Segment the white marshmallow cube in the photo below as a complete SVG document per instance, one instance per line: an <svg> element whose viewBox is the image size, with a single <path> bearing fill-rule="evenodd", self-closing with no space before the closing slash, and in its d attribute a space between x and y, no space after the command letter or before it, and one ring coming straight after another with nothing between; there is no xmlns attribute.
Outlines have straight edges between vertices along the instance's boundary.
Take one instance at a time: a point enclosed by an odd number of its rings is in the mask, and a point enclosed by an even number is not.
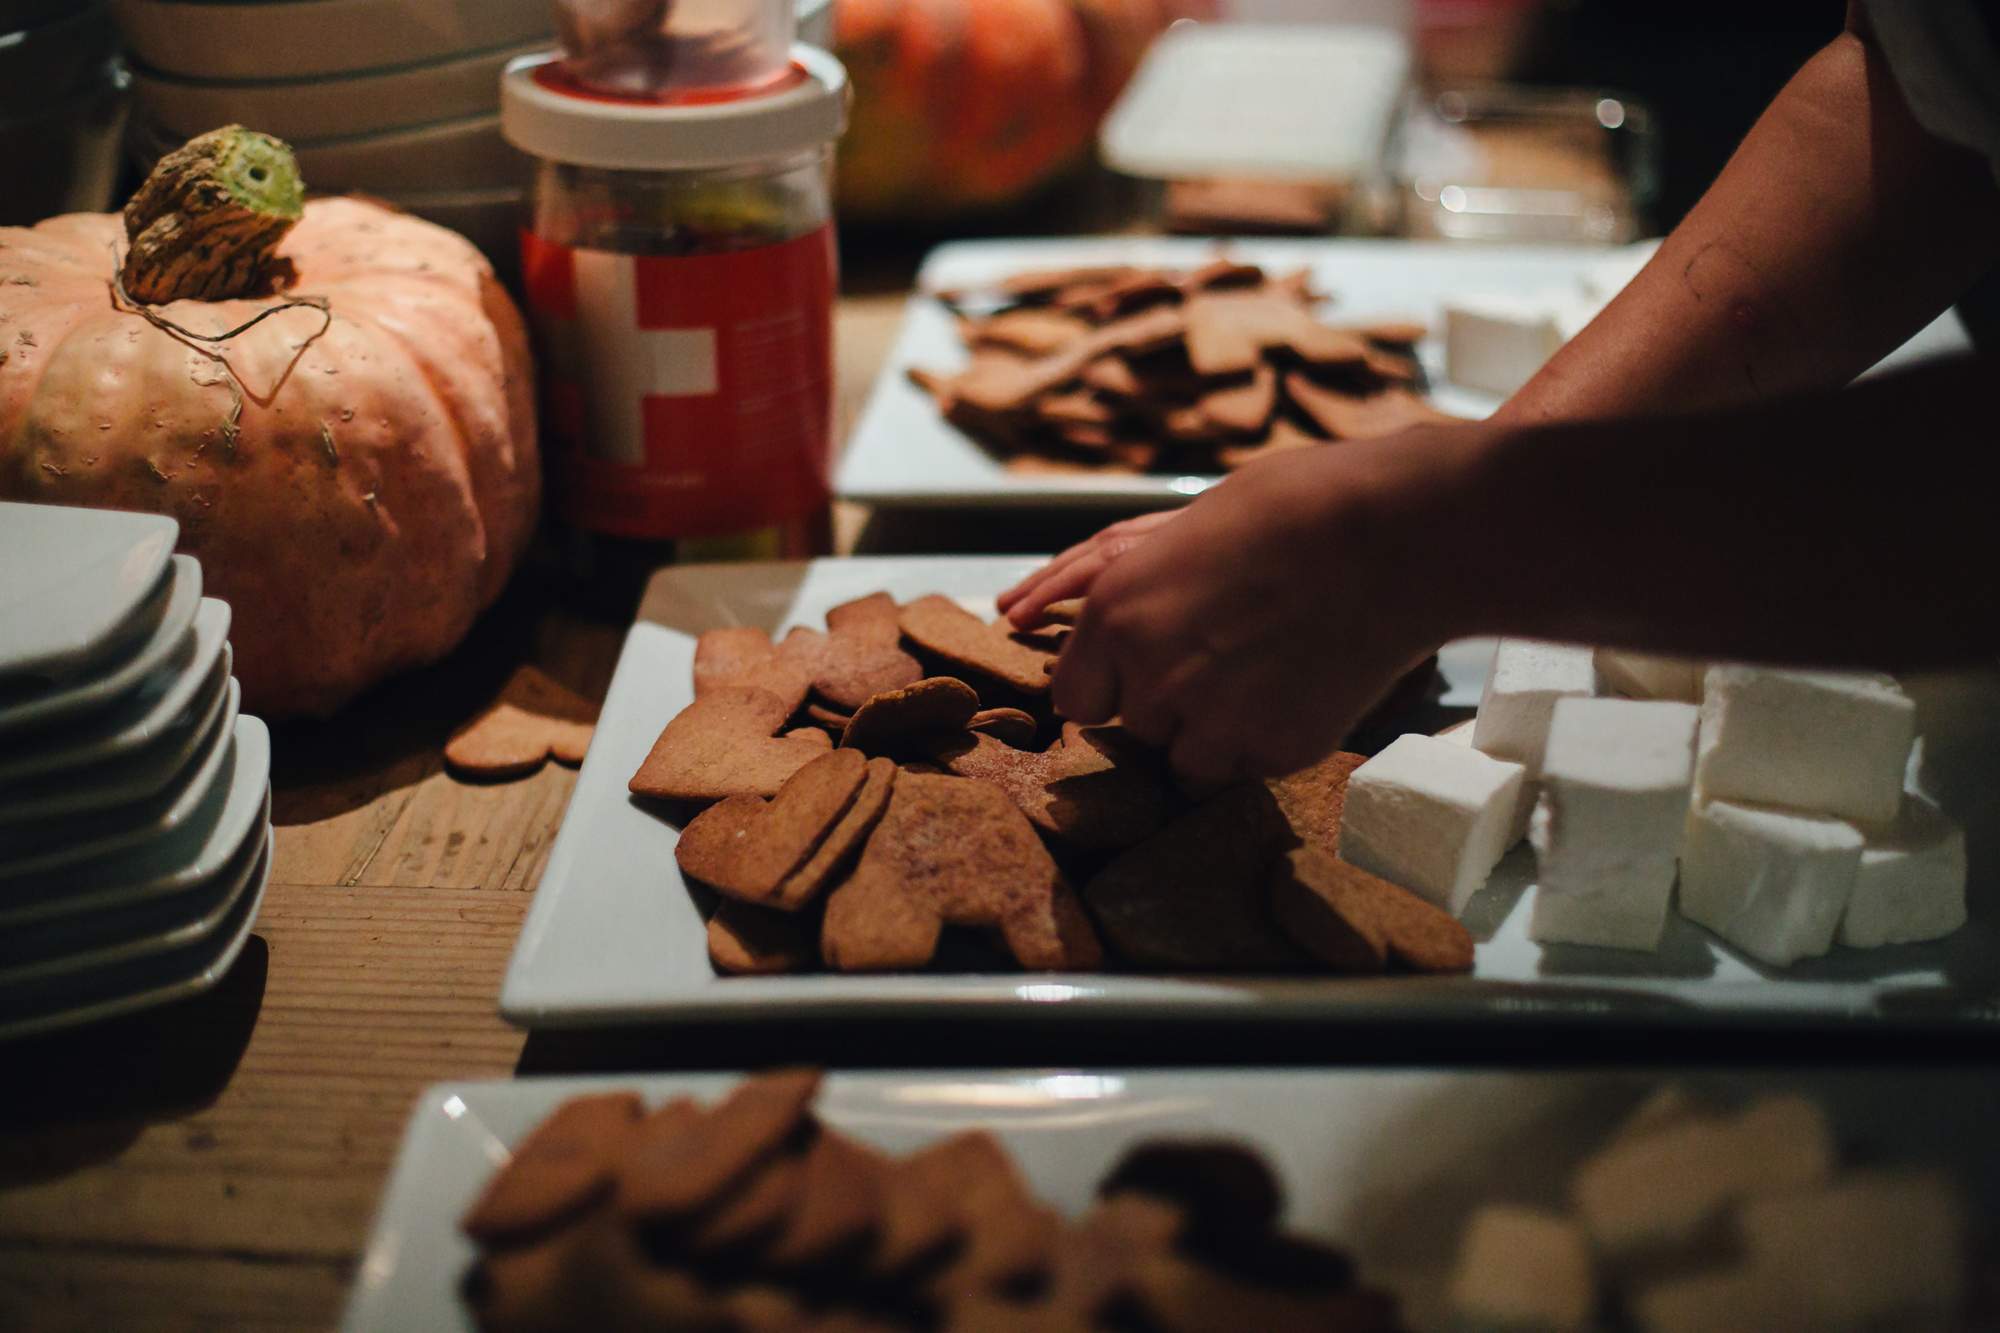
<svg viewBox="0 0 2000 1333"><path fill-rule="evenodd" d="M1777 1096L1762 1099L1732 1117L1686 1112L1648 1133L1622 1134L1581 1166L1571 1181L1569 1197L1597 1252L1614 1262L1665 1256L1698 1242L1729 1206L1749 1194L1819 1185L1831 1178L1836 1158L1833 1136L1817 1103L1803 1097Z"/></svg>
<svg viewBox="0 0 2000 1333"><path fill-rule="evenodd" d="M1914 737L1914 705L1892 678L1879 674L1784 670L1742 666L1714 666L1705 677L1696 777L1696 801L1718 800L1785 807L1863 823L1892 821L1898 812L1906 766Z"/></svg>
<svg viewBox="0 0 2000 1333"><path fill-rule="evenodd" d="M1645 1289L1632 1304L1637 1326L1646 1333L1785 1333L1813 1333L1813 1328L1782 1275L1742 1266L1727 1269L1693 1272Z"/></svg>
<svg viewBox="0 0 2000 1333"><path fill-rule="evenodd" d="M1866 1329L1957 1328L1966 1290L1964 1222L1960 1204L1948 1181L1936 1172L1905 1171L1849 1173L1832 1185L1755 1194L1743 1199L1734 1223L1746 1257L1732 1268L1680 1277L1643 1292L1635 1303L1639 1326L1651 1333L1730 1333L1751 1328L1763 1333L1854 1333Z"/></svg>
<svg viewBox="0 0 2000 1333"><path fill-rule="evenodd" d="M1467 747L1471 747L1473 743L1473 733L1476 726L1476 718L1457 723L1436 734L1437 738Z"/></svg>
<svg viewBox="0 0 2000 1333"><path fill-rule="evenodd" d="M1669 657L1601 647L1593 650L1598 693L1636 699L1658 699L1694 703L1702 702L1706 664L1696 660Z"/></svg>
<svg viewBox="0 0 2000 1333"><path fill-rule="evenodd" d="M1921 795L1906 792L1902 812L1893 827L1869 830L1861 855L1856 881L1837 934L1840 944L1863 947L1931 940L1951 933L1967 921L1965 887L1967 871L1964 830Z"/></svg>
<svg viewBox="0 0 2000 1333"><path fill-rule="evenodd" d="M1542 795L1529 832L1538 862L1537 896L1528 934L1537 941L1656 950L1666 920L1689 803L1698 713L1696 706L1679 702L1564 698L1555 704L1542 767Z"/></svg>
<svg viewBox="0 0 2000 1333"><path fill-rule="evenodd" d="M1459 1323L1473 1327L1579 1333L1588 1327L1594 1310L1595 1295L1588 1244L1580 1227L1568 1218L1531 1208L1489 1203L1474 1215L1462 1239L1450 1286L1450 1306Z"/></svg>
<svg viewBox="0 0 2000 1333"><path fill-rule="evenodd" d="M1433 736L1412 733L1401 736L1353 772L1347 784L1339 838L1339 858L1405 888L1456 916L1479 888L1509 846L1509 824L1525 772L1521 766Z"/></svg>
<svg viewBox="0 0 2000 1333"><path fill-rule="evenodd" d="M1831 1185L1809 1190L1782 1192L1746 1198L1736 1220L1751 1270L1780 1279L1810 1328L1833 1330L1874 1328L1889 1320L1931 1320L1926 1326L1942 1327L1961 1312L1966 1289L1964 1221L1959 1200L1948 1178L1933 1171L1907 1170L1850 1172Z"/></svg>
<svg viewBox="0 0 2000 1333"><path fill-rule="evenodd" d="M1856 883L1863 845L1862 834L1839 820L1715 801L1693 809L1683 843L1680 876L1681 913L1761 961L1778 967L1828 950Z"/></svg>
<svg viewBox="0 0 2000 1333"><path fill-rule="evenodd" d="M1537 784L1555 703L1561 698L1590 697L1595 691L1595 671L1589 647L1504 638L1498 645L1483 690L1473 733L1473 747L1498 759L1524 765L1526 779L1510 823L1508 846L1524 837L1538 790Z"/></svg>

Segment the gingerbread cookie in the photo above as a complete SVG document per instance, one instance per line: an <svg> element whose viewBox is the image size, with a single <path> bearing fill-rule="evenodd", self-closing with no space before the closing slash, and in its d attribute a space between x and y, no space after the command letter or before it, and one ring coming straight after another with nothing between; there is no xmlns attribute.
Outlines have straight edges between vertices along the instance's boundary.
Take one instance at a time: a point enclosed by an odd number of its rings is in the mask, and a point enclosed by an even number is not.
<svg viewBox="0 0 2000 1333"><path fill-rule="evenodd" d="M1224 790L1116 858L1085 885L1084 896L1110 945L1126 960L1143 967L1206 970L1275 970L1305 966L1307 956L1278 926L1269 909L1270 865L1292 836L1276 800L1261 783L1245 783Z"/></svg>
<svg viewBox="0 0 2000 1333"><path fill-rule="evenodd" d="M795 909L803 903L781 901L778 890L790 875L809 859L853 803L867 776L868 761L856 750L834 750L819 756L792 774L769 801L750 795L732 796L701 812L683 831L676 847L676 860L684 874L708 884L724 894L752 903Z"/></svg>
<svg viewBox="0 0 2000 1333"><path fill-rule="evenodd" d="M1004 707L979 710L965 724L966 730L984 734L1017 749L1025 749L1032 745L1037 737L1039 726L1035 718L1021 709Z"/></svg>
<svg viewBox="0 0 2000 1333"><path fill-rule="evenodd" d="M770 975L802 970L818 957L818 922L811 914L759 906L726 896L720 899L706 924L707 953L717 972L730 975Z"/></svg>
<svg viewBox="0 0 2000 1333"><path fill-rule="evenodd" d="M1189 298L1186 309L1186 342L1188 359L1195 371L1201 375L1242 374L1259 365L1265 348L1284 347L1309 365L1330 366L1366 363L1368 342L1355 332L1318 323L1302 305L1275 291L1262 290L1204 294Z"/></svg>
<svg viewBox="0 0 2000 1333"><path fill-rule="evenodd" d="M952 739L939 737L931 756L952 774L991 782L1003 789L1034 824L1072 847L1106 850L1127 848L1153 833L1186 806L1156 756L1146 753L1117 726L1085 727L1065 722L1059 740L1041 753L1012 748L991 734L977 733Z"/></svg>
<svg viewBox="0 0 2000 1333"><path fill-rule="evenodd" d="M1005 622L988 624L944 596L933 594L914 601L900 609L899 625L910 640L948 662L996 679L1025 694L1041 694L1049 688L1046 667L1055 654L1020 642L1010 635Z"/></svg>
<svg viewBox="0 0 2000 1333"><path fill-rule="evenodd" d="M1247 1328L1372 1331L1386 1327L1394 1305L1356 1286L1345 1254L1275 1228L1278 1192L1261 1160L1234 1145L1209 1142L1140 1144L1100 1186L1101 1203L1073 1225L1034 1197L991 1132L968 1131L895 1159L822 1123L808 1107L814 1074L792 1071L750 1078L709 1109L681 1099L644 1116L630 1094L582 1099L556 1110L498 1173L464 1223L483 1249L461 1289L480 1333L687 1333L1101 1333L1112 1327L1199 1333L1240 1333ZM560 1200L537 1213L531 1229L485 1230L503 1202L540 1195Z"/></svg>
<svg viewBox="0 0 2000 1333"><path fill-rule="evenodd" d="M1391 386L1361 399L1323 387L1299 372L1284 376L1287 393L1313 421L1335 439L1361 439L1393 434L1415 426L1449 422L1456 419L1435 409L1404 387Z"/></svg>
<svg viewBox="0 0 2000 1333"><path fill-rule="evenodd" d="M497 1175L461 1223L467 1236L485 1243L533 1235L570 1217L611 1190L627 1138L639 1125L643 1108L635 1093L613 1093L570 1099L531 1133L516 1151L506 1171Z"/></svg>
<svg viewBox="0 0 2000 1333"><path fill-rule="evenodd" d="M1102 964L1101 948L1073 893L1024 817L1003 791L989 783L905 772L897 779L887 808L851 877L829 895L821 949L827 965L840 970L882 971L921 967L931 959L945 924L996 929L1018 963L1029 969L1090 969Z"/></svg>
<svg viewBox="0 0 2000 1333"><path fill-rule="evenodd" d="M1266 786L1270 789L1294 834L1305 843L1320 847L1329 854L1336 854L1347 782L1355 770L1367 761L1365 755L1337 751L1318 763L1286 777L1266 780Z"/></svg>
<svg viewBox="0 0 2000 1333"><path fill-rule="evenodd" d="M806 1268L871 1243L879 1230L888 1165L877 1151L837 1133L822 1128L807 1151L801 1167L795 1201L765 1252L764 1261L778 1268Z"/></svg>
<svg viewBox="0 0 2000 1333"><path fill-rule="evenodd" d="M1269 364L1259 361L1247 382L1211 390L1201 398L1195 409L1209 428L1222 433L1241 435L1262 435L1269 427L1278 404L1277 373Z"/></svg>
<svg viewBox="0 0 2000 1333"><path fill-rule="evenodd" d="M484 779L525 775L536 770L549 758L568 764L581 763L589 745L599 713L598 706L553 680L535 667L525 665L517 669L495 701L454 734L444 748L445 759L453 768Z"/></svg>
<svg viewBox="0 0 2000 1333"><path fill-rule="evenodd" d="M1381 972L1393 961L1421 972L1468 973L1474 965L1474 943L1468 931L1452 916L1399 886L1337 859L1317 845L1291 850L1275 869L1271 887L1273 913L1286 931L1316 957L1345 971Z"/></svg>
<svg viewBox="0 0 2000 1333"><path fill-rule="evenodd" d="M1008 311L983 319L966 321L961 327L961 335L969 348L996 348L1027 355L1040 355L1056 351L1090 330L1089 322L1074 315L1046 308L1028 307Z"/></svg>
<svg viewBox="0 0 2000 1333"><path fill-rule="evenodd" d="M953 677L931 677L869 698L857 710L839 740L842 748L872 755L892 753L929 731L962 731L979 710L979 695L968 685Z"/></svg>
<svg viewBox="0 0 2000 1333"><path fill-rule="evenodd" d="M900 647L895 604L886 594L880 593L832 608L827 614L828 631L824 634L802 627L794 628L778 647L779 656L806 669L814 693L836 708L850 713L872 696L912 684L922 677L921 665Z"/></svg>
<svg viewBox="0 0 2000 1333"><path fill-rule="evenodd" d="M832 748L831 738L816 728L779 737L775 734L798 705L758 686L714 687L671 719L628 786L634 794L665 799L710 800L736 795L772 796L799 769Z"/></svg>
<svg viewBox="0 0 2000 1333"><path fill-rule="evenodd" d="M665 1221L690 1215L712 1205L721 1194L772 1153L806 1121L821 1078L817 1071L798 1070L765 1075L742 1084L719 1105L690 1114L683 1104L669 1104L645 1119L624 1141L614 1204L622 1216L647 1221Z"/></svg>
<svg viewBox="0 0 2000 1333"><path fill-rule="evenodd" d="M811 685L810 673L799 663L783 659L767 633L758 627L731 627L703 632L697 639L693 671L694 694L697 700L721 688L763 688L785 702L787 716L798 709Z"/></svg>

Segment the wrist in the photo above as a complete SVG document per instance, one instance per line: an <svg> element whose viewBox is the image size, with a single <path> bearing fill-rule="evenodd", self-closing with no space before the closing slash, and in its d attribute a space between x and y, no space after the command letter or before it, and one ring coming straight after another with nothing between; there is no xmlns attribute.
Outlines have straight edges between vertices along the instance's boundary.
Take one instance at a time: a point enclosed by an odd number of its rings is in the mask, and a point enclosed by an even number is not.
<svg viewBox="0 0 2000 1333"><path fill-rule="evenodd" d="M1487 598L1503 577L1495 569L1508 553L1483 492L1484 478L1494 467L1494 438L1505 433L1481 423L1415 429L1386 439L1338 444L1328 450L1330 495L1322 511L1333 516L1332 549L1324 566L1332 577L1368 580L1367 593L1385 622L1404 626L1411 635L1411 650L1421 655L1450 639L1487 631L1492 615Z"/></svg>

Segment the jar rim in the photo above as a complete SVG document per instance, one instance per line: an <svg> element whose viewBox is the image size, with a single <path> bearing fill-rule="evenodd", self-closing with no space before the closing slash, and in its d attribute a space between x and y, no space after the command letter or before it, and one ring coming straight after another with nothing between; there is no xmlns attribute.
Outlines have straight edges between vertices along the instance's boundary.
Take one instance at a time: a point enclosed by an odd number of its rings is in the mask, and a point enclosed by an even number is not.
<svg viewBox="0 0 2000 1333"><path fill-rule="evenodd" d="M850 90L844 66L829 52L797 42L789 56L805 77L771 94L708 103L670 104L602 99L566 93L535 77L539 69L562 57L555 50L521 57L509 62L502 79L501 126L504 137L516 147L542 158L585 166L641 170L665 170L728 166L793 155L835 141L846 127Z"/></svg>

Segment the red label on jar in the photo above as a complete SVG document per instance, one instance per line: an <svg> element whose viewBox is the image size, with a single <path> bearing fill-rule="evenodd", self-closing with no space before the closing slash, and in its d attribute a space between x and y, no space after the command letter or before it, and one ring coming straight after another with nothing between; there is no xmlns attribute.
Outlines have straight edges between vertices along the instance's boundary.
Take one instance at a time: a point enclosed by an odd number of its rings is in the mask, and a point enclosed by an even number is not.
<svg viewBox="0 0 2000 1333"><path fill-rule="evenodd" d="M564 518L594 531L647 539L709 537L748 531L794 520L829 501L833 425L832 314L836 266L831 225L788 242L730 253L685 257L639 256L558 245L524 232L522 242L528 300L543 350L542 376L554 502Z"/></svg>

